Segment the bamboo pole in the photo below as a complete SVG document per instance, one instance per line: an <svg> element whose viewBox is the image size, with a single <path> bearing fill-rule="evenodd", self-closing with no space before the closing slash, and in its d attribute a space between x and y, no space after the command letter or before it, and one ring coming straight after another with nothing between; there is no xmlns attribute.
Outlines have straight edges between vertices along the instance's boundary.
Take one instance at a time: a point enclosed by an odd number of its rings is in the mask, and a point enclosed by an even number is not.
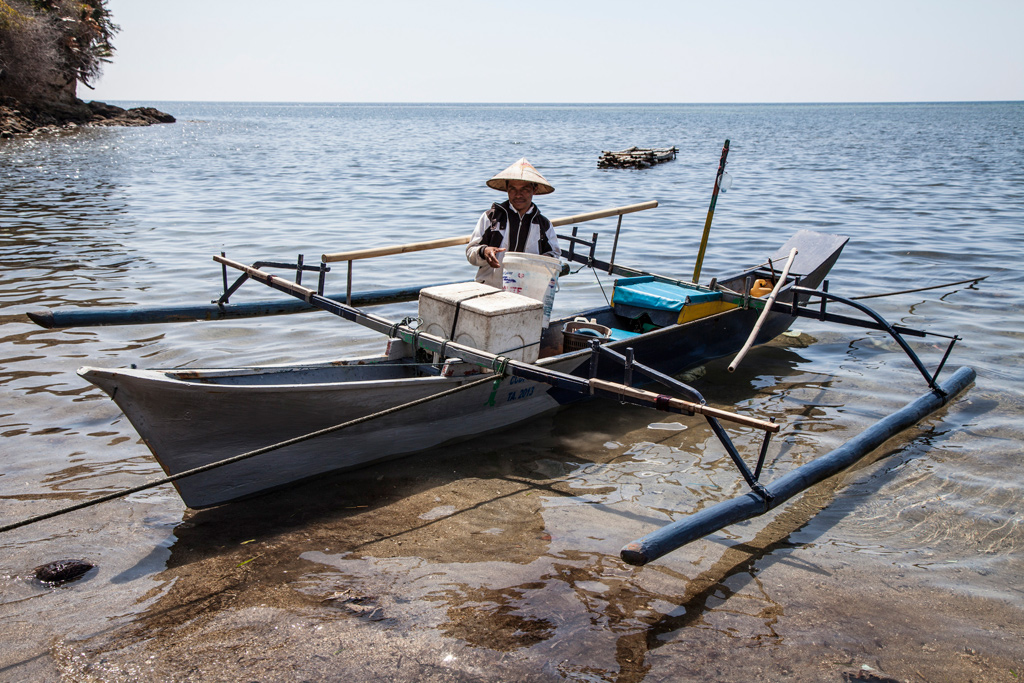
<svg viewBox="0 0 1024 683"><path fill-rule="evenodd" d="M657 200L650 201L614 208L585 213L553 220L551 224L555 227L560 227L602 218L627 214L655 208L659 205Z"/></svg>
<svg viewBox="0 0 1024 683"><path fill-rule="evenodd" d="M742 415L732 413L703 404L670 397L665 399L669 405L676 407L683 411L700 414L763 430L772 433L777 433L780 428L778 424ZM655 403L660 397L657 393L596 378L589 380L591 387L622 396L627 396Z"/></svg>
<svg viewBox="0 0 1024 683"><path fill-rule="evenodd" d="M467 244L471 240L469 235L461 237L455 237L397 245L364 249L345 252L326 253L321 256L322 260L328 263L332 262L347 261L427 250ZM591 212L552 220L552 226L560 227L611 216L616 216L645 210L657 207L659 202L653 200L647 202Z"/></svg>
<svg viewBox="0 0 1024 683"><path fill-rule="evenodd" d="M328 263L342 261L351 261L355 260L441 248L469 243L470 236L462 236L398 245L327 254L322 254L322 260Z"/></svg>
<svg viewBox="0 0 1024 683"><path fill-rule="evenodd" d="M724 144L721 155L710 204L704 227L702 238L696 262L692 281L694 284L698 283L704 257L709 237L710 229L719 192L721 180L724 174L729 150L730 141L727 139Z"/></svg>

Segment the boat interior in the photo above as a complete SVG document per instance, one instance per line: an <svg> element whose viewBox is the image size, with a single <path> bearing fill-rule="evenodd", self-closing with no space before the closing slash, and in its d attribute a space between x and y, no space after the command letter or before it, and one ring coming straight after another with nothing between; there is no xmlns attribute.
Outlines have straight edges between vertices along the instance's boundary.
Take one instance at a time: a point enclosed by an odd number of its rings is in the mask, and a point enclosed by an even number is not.
<svg viewBox="0 0 1024 683"><path fill-rule="evenodd" d="M541 333L539 358L544 359L586 352L594 340L604 343L623 341L677 324L682 324L737 308L736 299L745 291L753 298L765 296L772 288L777 272L758 266L723 282L714 289L654 275L618 278L614 285L610 304L551 321ZM442 362L423 353L414 355L410 344L391 338L385 354L302 365L263 366L250 368L164 371L166 376L177 381L228 386L238 386L323 384L416 379L479 373L478 367L452 359Z"/></svg>
<svg viewBox="0 0 1024 683"><path fill-rule="evenodd" d="M597 233L590 241L578 237L574 226L572 235L558 235L571 244L562 257L617 275L610 301L605 305L546 323L540 322L532 333L512 316L497 324L487 321L488 330L475 346L499 356L518 353L528 355L524 361L550 363L552 359L586 353L594 340L610 344L723 313L746 305L752 299L766 298L777 284L782 263L792 260L792 273L777 294L780 302L792 301L791 286L805 281L815 287L838 256L847 238L800 230L766 262L723 280L702 285L621 267L598 260L595 255ZM434 377L439 378L480 373L480 368L421 350L415 351L412 344L391 338L383 355L292 366L270 366L217 370L164 370L169 380L224 385L258 385L347 383L365 381L398 381ZM455 315L441 326L445 338L455 335L455 321L462 322L457 313L465 297L460 296L446 303L438 315ZM406 248L436 248L448 244L425 243L385 249L373 254L403 253ZM521 346L509 350L496 330L510 339L519 334ZM657 205L653 203L599 213L613 215ZM368 254L354 253L330 255L332 260L363 258ZM243 274L232 288L225 288L224 301L247 276ZM576 246L588 247L589 252L576 252ZM320 268L322 277L329 254ZM599 214L576 217L589 220ZM536 344L540 349L523 351ZM505 311L490 312L500 317ZM420 330L428 327L421 319Z"/></svg>
<svg viewBox="0 0 1024 683"><path fill-rule="evenodd" d="M575 352L589 348L591 341L618 342L678 324L685 324L740 307L744 293L753 299L769 295L779 277L778 273L764 267L756 267L711 288L652 275L619 278L615 281L610 305L582 312L573 316L553 321L543 332L540 355L541 359ZM787 277L787 286L797 279Z"/></svg>

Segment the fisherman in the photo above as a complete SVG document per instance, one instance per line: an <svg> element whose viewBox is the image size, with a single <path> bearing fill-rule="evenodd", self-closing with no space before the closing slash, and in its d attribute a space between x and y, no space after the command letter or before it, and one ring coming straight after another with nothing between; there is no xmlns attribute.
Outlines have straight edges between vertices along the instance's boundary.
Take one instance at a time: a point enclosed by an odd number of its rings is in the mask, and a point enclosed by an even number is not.
<svg viewBox="0 0 1024 683"><path fill-rule="evenodd" d="M561 255L558 240L551 222L543 216L533 202L533 196L554 193L554 188L526 159L522 158L486 182L487 186L508 193L508 201L495 203L481 215L466 250L467 261L479 268L475 280L498 288L502 287L502 263L505 251L522 252L557 258Z"/></svg>

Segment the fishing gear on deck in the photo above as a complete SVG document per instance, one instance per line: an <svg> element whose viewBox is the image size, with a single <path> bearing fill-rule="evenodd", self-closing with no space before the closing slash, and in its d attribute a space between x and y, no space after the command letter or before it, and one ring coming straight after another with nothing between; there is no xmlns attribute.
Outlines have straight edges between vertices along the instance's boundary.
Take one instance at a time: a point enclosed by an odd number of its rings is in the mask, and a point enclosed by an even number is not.
<svg viewBox="0 0 1024 683"><path fill-rule="evenodd" d="M440 354L442 345L464 361L490 369L502 357L461 344L400 325L396 328L390 321L318 295L314 292L295 283L220 256L214 256L215 261L241 271L253 279L302 299L314 306L350 321L380 332L395 333L396 338L428 351ZM618 391L621 385L586 379L507 358L503 367L508 374L588 395L602 395L643 406L652 407L669 412L702 412L709 409L687 402L659 402L656 395L639 390L630 394ZM717 410L716 417L771 432L778 431L778 424Z"/></svg>

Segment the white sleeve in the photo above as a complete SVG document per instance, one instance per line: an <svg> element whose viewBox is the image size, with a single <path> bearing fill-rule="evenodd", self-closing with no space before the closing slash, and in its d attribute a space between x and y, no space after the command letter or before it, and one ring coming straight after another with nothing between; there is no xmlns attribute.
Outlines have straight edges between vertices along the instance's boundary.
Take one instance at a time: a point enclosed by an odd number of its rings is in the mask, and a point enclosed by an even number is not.
<svg viewBox="0 0 1024 683"><path fill-rule="evenodd" d="M484 212L480 217L474 230L471 239L466 248L466 257L469 263L478 267L487 266L488 264L481 254L482 241L486 231L490 226L490 222L487 217L487 212Z"/></svg>
<svg viewBox="0 0 1024 683"><path fill-rule="evenodd" d="M549 222L549 223L546 235L551 248L551 251L543 255L555 258L561 258L561 250L554 225Z"/></svg>

